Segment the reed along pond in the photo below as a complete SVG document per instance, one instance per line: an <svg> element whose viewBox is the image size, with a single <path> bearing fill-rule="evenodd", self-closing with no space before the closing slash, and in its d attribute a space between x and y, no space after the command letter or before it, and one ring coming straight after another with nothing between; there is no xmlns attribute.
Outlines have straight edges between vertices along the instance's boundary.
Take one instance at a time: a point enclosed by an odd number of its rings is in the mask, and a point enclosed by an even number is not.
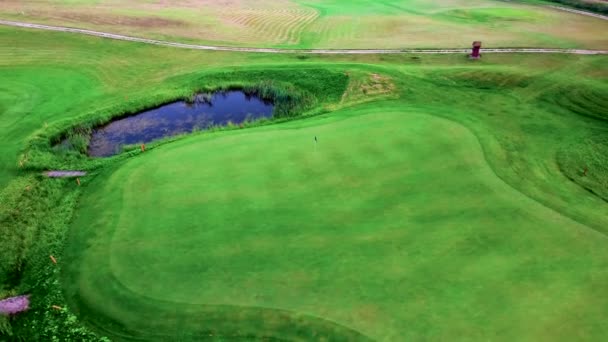
<svg viewBox="0 0 608 342"><path fill-rule="evenodd" d="M102 157L109 156L120 153L123 145L146 143L163 138L190 132L198 129L203 130L213 126L223 126L229 123L238 124L248 121L272 116L274 106L271 102L263 100L258 97L246 94L241 91L217 92L210 95L200 94L196 96L194 102L178 101L114 121L93 130L88 151L89 156Z"/></svg>

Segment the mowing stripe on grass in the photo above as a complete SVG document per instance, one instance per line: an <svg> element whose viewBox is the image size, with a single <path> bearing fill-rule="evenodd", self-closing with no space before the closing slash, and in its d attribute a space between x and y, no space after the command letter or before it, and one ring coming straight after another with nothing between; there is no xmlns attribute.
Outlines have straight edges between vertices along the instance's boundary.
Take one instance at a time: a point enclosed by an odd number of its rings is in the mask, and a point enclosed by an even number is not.
<svg viewBox="0 0 608 342"><path fill-rule="evenodd" d="M465 54L470 52L470 49L460 49L456 48L440 49L287 49L267 48L235 47L202 45L181 43L127 36L118 34L75 28L45 25L30 23L0 20L0 25L36 29L83 34L104 38L142 43L188 49L219 51L246 52L254 53L321 54ZM549 53L572 54L589 55L608 54L608 50L569 49L535 48L494 48L490 49L483 49L482 53Z"/></svg>

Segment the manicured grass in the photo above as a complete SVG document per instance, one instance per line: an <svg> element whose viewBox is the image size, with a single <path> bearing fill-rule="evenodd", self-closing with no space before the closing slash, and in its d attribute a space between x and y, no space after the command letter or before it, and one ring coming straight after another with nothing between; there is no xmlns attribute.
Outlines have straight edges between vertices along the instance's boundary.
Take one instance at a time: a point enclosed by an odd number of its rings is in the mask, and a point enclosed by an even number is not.
<svg viewBox="0 0 608 342"><path fill-rule="evenodd" d="M377 340L465 337L473 339L500 338L539 340L581 336L600 337L606 332L601 285L608 283L606 238L515 191L496 176L486 162L477 138L461 125L391 103L345 110L297 123L186 139L128 162L110 174L104 174L88 188L76 218L66 257L79 263L70 264L65 282L68 294L87 309L86 317L111 316L117 326L136 329L135 336L172 334L175 324L188 331L201 324L216 333L224 333L223 324L205 325L207 305L231 306L237 321L242 307L277 309L329 319ZM277 337L272 318L269 323L242 321L237 330L251 335ZM187 304L192 315L160 323L169 312L181 312ZM153 314L138 305L146 300L164 303Z"/></svg>
<svg viewBox="0 0 608 342"><path fill-rule="evenodd" d="M0 147L0 230L11 248L3 248L1 283L20 293L32 293L32 310L14 322L14 331L29 340L50 340L52 335L73 341L91 337L83 327L118 340L143 339L167 340L244 337L266 337L307 340L410 339L598 340L608 333L605 289L608 283L607 202L587 189L602 189L608 176L601 155L604 143L597 135L606 131L607 56L524 55L489 55L474 63L462 56L311 56L241 54L180 50L64 34L0 28L0 73ZM308 94L312 100L302 119L246 129L202 133L154 146L142 155L137 151L104 161L54 154L48 140L67 128L150 106L205 87L251 84L262 81L275 81ZM79 188L73 180L44 180L36 174L46 167L78 167L91 171ZM577 184L567 177L591 157L589 182ZM58 269L49 262L49 253L59 259ZM62 311L50 310L51 304L70 308Z"/></svg>
<svg viewBox="0 0 608 342"><path fill-rule="evenodd" d="M523 1L459 0L448 1L432 0L251 0L231 1L161 1L133 0L127 1L105 0L96 1L82 0L62 2L47 0L5 0L0 11L0 18L82 27L139 36L222 45L309 48L424 48L467 47L475 40L481 40L489 47L547 47L608 49L608 39L605 34L608 29L608 22L545 7L546 3L537 1L527 4Z"/></svg>

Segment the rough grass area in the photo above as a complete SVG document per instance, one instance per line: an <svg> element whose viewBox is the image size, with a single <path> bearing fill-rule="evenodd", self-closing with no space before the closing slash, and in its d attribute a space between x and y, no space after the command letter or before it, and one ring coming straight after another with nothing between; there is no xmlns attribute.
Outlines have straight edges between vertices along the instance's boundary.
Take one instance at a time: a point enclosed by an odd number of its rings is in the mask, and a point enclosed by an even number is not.
<svg viewBox="0 0 608 342"><path fill-rule="evenodd" d="M188 51L64 34L0 28L0 188L0 296L31 294L32 309L26 314L0 322L1 340L9 335L26 340L94 340L106 335L115 340L285 339L298 340L391 340L452 339L457 336L473 340L600 340L608 334L606 288L608 284L608 207L599 190L605 182L604 138L607 122L603 95L608 85L607 56L529 55L491 55L474 62L463 56L319 56L243 54ZM283 89L282 97L297 93L307 100L296 118L283 118L266 125L201 133L164 141L143 152L134 150L113 158L90 160L75 154L67 157L51 149L53 138L82 123L98 122L209 87L256 87L260 91ZM75 180L42 178L40 169L78 165L90 171L79 187ZM584 179L573 177L586 166L590 170Z"/></svg>
<svg viewBox="0 0 608 342"><path fill-rule="evenodd" d="M395 96L395 85L390 76L374 73L359 72L355 70L355 71L346 72L349 78L349 83L347 88L343 94L340 103L348 103L352 104L357 103L362 103L372 101L376 101L382 98L386 99Z"/></svg>
<svg viewBox="0 0 608 342"><path fill-rule="evenodd" d="M80 323L74 314L67 310L64 297L59 282L59 267L51 263L50 255L61 263L65 237L67 232L65 228L71 218L79 192L73 180L42 179L42 177L23 176L15 179L0 194L0 233L2 244L0 251L1 268L0 273L0 294L2 298L19 294L30 294L32 298L28 312L19 314L19 318L0 316L0 338L12 340L47 340L51 341L68 340L100 340ZM53 309L53 305L59 306L59 310Z"/></svg>
<svg viewBox="0 0 608 342"><path fill-rule="evenodd" d="M573 82L568 85L561 85L557 86L551 91L545 93L545 98L548 102L552 102L562 108L586 116L603 120L608 122L608 95L608 87L599 87L591 85L587 83L577 83Z"/></svg>
<svg viewBox="0 0 608 342"><path fill-rule="evenodd" d="M132 0L127 1L105 0L92 1L86 0L65 1L45 0L4 0L0 9L0 18L94 29L136 36L219 45L304 48L420 48L469 47L472 41L483 40L484 46L501 47L547 47L608 49L608 21L591 18L546 7L550 2L526 1L460 0L272 0L188 0L166 1ZM583 3L577 0L559 0L571 3ZM593 3L585 6L601 6Z"/></svg>
<svg viewBox="0 0 608 342"><path fill-rule="evenodd" d="M608 131L603 131L565 148L558 155L558 160L560 167L568 177L585 188L601 197L608 202Z"/></svg>

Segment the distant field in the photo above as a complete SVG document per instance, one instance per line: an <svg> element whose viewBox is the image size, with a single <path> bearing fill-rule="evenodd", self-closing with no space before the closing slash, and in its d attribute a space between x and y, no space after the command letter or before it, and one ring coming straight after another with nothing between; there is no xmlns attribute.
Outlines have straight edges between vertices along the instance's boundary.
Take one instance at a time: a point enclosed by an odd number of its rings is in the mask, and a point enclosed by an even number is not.
<svg viewBox="0 0 608 342"><path fill-rule="evenodd" d="M503 1L479 0L379 0L227 0L223 1L205 0L152 1L86 0L60 1L44 0L4 0L0 6L0 18L88 28L138 36L222 45L309 48L342 48L467 47L474 40L482 40L490 47L550 47L607 49L608 45L608 21L542 7Z"/></svg>

